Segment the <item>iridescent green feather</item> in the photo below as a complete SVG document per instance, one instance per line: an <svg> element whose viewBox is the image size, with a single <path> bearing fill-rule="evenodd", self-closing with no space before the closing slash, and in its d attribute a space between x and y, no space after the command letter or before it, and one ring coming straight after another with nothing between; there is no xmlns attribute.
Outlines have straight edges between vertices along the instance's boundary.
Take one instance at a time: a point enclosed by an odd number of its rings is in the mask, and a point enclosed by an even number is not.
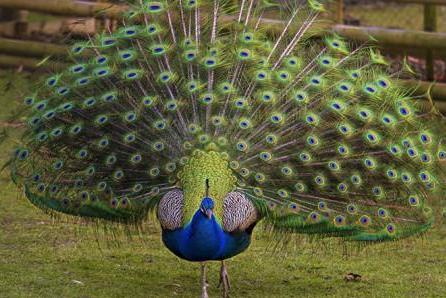
<svg viewBox="0 0 446 298"><path fill-rule="evenodd" d="M255 204L265 220L278 231L342 237L349 240L376 241L392 240L423 232L432 225L434 213L428 205L444 192L446 150L443 123L434 113L422 110L411 91L398 84L398 74L389 74L387 61L376 50L363 47L353 49L340 36L329 33L315 42L309 29L324 10L323 1L254 1L206 0L152 1L144 0L125 15L121 29L72 45L69 55L73 64L64 71L47 78L33 95L25 98L24 103L28 108L27 129L11 161L13 180L24 188L27 196L38 207L83 217L96 217L114 221L134 223L142 220L164 194L173 188L196 189L187 196L185 224L199 205L207 177L211 186L219 184L221 177L228 183L210 191L217 194L220 207L225 196L219 190L244 192ZM204 156L218 156L218 169L211 175L215 162L203 162L202 167L192 166L193 152L214 152ZM280 17L272 26L264 20L263 15Z"/></svg>

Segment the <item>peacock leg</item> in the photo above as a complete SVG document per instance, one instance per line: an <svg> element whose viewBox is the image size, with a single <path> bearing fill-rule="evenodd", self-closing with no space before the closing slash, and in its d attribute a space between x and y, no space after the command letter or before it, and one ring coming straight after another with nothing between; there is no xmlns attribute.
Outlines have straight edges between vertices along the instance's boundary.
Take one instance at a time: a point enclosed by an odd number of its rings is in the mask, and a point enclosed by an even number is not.
<svg viewBox="0 0 446 298"><path fill-rule="evenodd" d="M201 298L209 298L207 291L208 284L206 274L207 267L206 269L206 264L207 263L203 262L201 264L201 277L202 293Z"/></svg>
<svg viewBox="0 0 446 298"><path fill-rule="evenodd" d="M223 297L225 298L229 297L229 291L230 287L229 276L227 270L227 268L224 261L221 262L220 275L220 280L218 288L219 286L223 284Z"/></svg>

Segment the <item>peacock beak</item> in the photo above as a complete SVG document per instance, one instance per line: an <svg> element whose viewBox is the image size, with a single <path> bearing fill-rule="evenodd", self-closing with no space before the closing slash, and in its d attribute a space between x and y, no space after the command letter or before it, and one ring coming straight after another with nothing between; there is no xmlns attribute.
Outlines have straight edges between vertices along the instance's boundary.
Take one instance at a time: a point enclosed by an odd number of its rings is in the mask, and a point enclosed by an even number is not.
<svg viewBox="0 0 446 298"><path fill-rule="evenodd" d="M213 212L213 210L211 209L200 208L200 211L209 219L211 219Z"/></svg>
<svg viewBox="0 0 446 298"><path fill-rule="evenodd" d="M207 209L205 213L209 220L210 219L211 219L213 213L212 209Z"/></svg>

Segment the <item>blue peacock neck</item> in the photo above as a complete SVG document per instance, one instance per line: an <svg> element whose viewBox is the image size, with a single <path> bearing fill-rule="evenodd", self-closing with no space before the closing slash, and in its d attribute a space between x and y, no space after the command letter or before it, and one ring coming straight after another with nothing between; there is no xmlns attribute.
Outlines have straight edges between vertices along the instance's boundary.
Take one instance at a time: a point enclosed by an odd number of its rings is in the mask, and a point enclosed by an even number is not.
<svg viewBox="0 0 446 298"><path fill-rule="evenodd" d="M210 197L205 197L200 205L200 208L196 210L190 222L183 227L172 231L167 230L163 231L163 242L174 254L184 259L191 261L223 260L231 257L243 251L249 246L250 240L250 233L241 232L239 233L228 233L224 231L221 225L215 216L212 211L213 205L213 201Z"/></svg>

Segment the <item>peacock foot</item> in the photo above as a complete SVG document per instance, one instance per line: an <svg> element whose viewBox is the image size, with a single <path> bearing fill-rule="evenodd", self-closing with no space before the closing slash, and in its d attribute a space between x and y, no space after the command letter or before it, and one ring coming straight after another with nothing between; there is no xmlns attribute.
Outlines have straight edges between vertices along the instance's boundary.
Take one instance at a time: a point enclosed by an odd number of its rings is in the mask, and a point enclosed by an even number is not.
<svg viewBox="0 0 446 298"><path fill-rule="evenodd" d="M209 298L207 291L207 285L205 285L202 287L202 291L201 298Z"/></svg>
<svg viewBox="0 0 446 298"><path fill-rule="evenodd" d="M219 286L223 285L223 297L225 298L229 297L229 293L230 285L229 277L228 273L227 268L224 261L221 262L220 275L220 279L218 287L221 287Z"/></svg>
<svg viewBox="0 0 446 298"><path fill-rule="evenodd" d="M201 281L202 291L201 298L209 298L207 291L208 285L206 274L206 264L207 263L203 262L201 264Z"/></svg>

